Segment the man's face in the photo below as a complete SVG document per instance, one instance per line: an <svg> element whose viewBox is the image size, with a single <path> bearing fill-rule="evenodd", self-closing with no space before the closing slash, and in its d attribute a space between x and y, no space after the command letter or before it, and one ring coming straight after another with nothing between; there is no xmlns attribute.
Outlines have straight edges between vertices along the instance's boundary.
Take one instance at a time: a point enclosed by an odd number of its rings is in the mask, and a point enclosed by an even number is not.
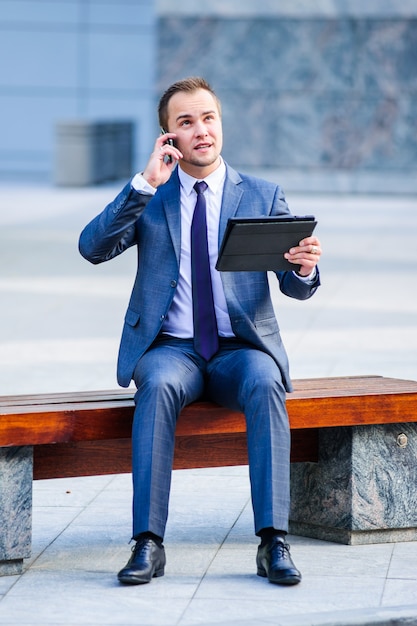
<svg viewBox="0 0 417 626"><path fill-rule="evenodd" d="M196 178L204 178L219 166L223 140L221 118L217 103L215 99L210 92L204 89L199 89L191 93L179 92L173 95L168 104L168 131L176 134L175 144L184 156L179 163L181 168L190 175Z"/></svg>

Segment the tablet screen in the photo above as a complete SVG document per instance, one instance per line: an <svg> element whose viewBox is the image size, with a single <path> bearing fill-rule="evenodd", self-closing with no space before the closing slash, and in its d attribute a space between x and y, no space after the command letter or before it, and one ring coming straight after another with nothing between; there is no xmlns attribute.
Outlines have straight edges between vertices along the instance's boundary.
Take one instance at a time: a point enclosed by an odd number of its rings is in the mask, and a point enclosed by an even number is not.
<svg viewBox="0 0 417 626"><path fill-rule="evenodd" d="M317 223L313 216L282 218L274 216L270 217L229 218L223 240L220 249L216 268L220 271L267 271L296 270L301 267L288 262L283 256L290 248L298 245L301 240L311 235Z"/></svg>

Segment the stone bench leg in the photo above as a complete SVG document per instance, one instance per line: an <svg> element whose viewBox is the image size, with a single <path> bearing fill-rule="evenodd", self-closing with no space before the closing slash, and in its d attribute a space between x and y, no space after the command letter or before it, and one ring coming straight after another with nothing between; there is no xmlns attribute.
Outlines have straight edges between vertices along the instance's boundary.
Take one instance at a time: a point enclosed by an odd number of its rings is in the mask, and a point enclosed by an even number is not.
<svg viewBox="0 0 417 626"><path fill-rule="evenodd" d="M13 575L20 574L23 570L23 559L31 556L32 500L33 454L33 448L29 446L24 447L0 448L0 575Z"/></svg>
<svg viewBox="0 0 417 626"><path fill-rule="evenodd" d="M417 424L413 423L330 428L321 429L319 433L319 463L294 463L291 467L291 494L290 533L352 545L406 541L417 541Z"/></svg>

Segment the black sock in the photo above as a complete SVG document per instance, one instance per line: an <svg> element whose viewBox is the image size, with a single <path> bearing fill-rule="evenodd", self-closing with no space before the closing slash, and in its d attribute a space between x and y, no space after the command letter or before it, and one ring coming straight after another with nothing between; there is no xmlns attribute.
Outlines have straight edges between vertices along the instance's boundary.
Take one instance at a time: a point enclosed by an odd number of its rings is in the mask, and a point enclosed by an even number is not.
<svg viewBox="0 0 417 626"><path fill-rule="evenodd" d="M262 529L257 534L261 539L261 546L263 546L271 541L273 537L281 537L285 542L285 538L287 534L286 531L279 530L272 527Z"/></svg>
<svg viewBox="0 0 417 626"><path fill-rule="evenodd" d="M151 539L160 547L162 547L163 542L163 538L149 531L146 531L134 536L133 538L136 542L141 540L144 539Z"/></svg>

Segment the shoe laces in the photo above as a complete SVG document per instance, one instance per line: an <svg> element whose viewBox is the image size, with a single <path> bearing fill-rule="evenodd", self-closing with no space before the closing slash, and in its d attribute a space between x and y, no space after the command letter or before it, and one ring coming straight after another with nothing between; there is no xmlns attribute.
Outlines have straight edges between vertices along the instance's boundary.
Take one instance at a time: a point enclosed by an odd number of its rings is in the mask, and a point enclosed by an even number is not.
<svg viewBox="0 0 417 626"><path fill-rule="evenodd" d="M146 549L148 545L149 542L152 541L150 538L143 538L139 540L138 540L135 544L131 549L132 553L134 556L142 554Z"/></svg>
<svg viewBox="0 0 417 626"><path fill-rule="evenodd" d="M290 557L290 545L280 539L276 538L274 538L272 543L271 550L276 550L278 554L277 555L279 559L289 559Z"/></svg>

